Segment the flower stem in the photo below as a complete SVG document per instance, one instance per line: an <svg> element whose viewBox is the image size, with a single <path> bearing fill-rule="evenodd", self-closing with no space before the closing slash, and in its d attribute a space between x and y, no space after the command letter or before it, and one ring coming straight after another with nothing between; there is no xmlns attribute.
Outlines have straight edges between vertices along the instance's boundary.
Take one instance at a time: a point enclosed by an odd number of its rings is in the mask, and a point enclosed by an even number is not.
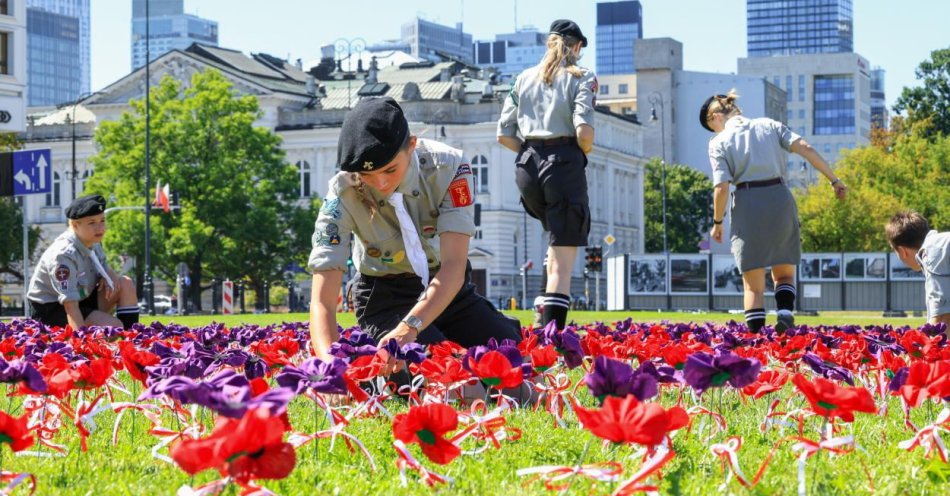
<svg viewBox="0 0 950 496"><path fill-rule="evenodd" d="M578 458L574 465L579 469L581 466L589 450L592 440L593 439L589 439L584 448L581 454ZM560 496L566 495L570 490L573 483L576 478L576 474L570 478L567 486L561 491Z"/></svg>

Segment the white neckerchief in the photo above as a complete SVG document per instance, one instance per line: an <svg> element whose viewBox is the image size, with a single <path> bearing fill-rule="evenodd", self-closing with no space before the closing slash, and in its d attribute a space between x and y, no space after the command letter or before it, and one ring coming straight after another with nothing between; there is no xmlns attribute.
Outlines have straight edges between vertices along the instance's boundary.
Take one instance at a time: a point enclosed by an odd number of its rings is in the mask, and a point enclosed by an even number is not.
<svg viewBox="0 0 950 496"><path fill-rule="evenodd" d="M399 222L401 233L403 238L407 256L414 272L420 277L424 288L428 286L429 278L429 270L426 255L420 238L413 222L406 208L404 200L403 194L399 192L395 192L388 198L388 202L394 207Z"/></svg>

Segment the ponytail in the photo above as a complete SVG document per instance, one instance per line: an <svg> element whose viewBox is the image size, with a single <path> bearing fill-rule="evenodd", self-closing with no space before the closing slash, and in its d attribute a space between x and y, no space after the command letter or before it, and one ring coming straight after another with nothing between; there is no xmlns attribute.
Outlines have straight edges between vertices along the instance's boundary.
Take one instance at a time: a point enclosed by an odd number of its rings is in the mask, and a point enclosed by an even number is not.
<svg viewBox="0 0 950 496"><path fill-rule="evenodd" d="M577 65L577 57L572 48L581 41L570 36L555 34L553 33L549 35L547 42L547 50L541 62L542 68L540 74L544 83L549 86L552 85L555 77L562 69L576 77L580 77L584 74Z"/></svg>
<svg viewBox="0 0 950 496"><path fill-rule="evenodd" d="M721 113L725 115L727 119L735 115L741 115L742 111L735 102L736 102L739 96L734 88L733 88L724 96L718 94L710 104L707 113L707 118L715 113Z"/></svg>

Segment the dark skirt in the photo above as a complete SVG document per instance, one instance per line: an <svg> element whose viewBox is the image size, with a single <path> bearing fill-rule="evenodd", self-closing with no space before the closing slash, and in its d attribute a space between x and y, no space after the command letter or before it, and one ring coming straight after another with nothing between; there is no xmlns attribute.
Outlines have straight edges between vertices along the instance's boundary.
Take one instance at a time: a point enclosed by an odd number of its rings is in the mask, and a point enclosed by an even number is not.
<svg viewBox="0 0 950 496"><path fill-rule="evenodd" d="M733 195L731 226L731 248L740 272L769 267L781 264L799 265L801 256L800 224L795 200L790 190L783 183L770 186L736 190Z"/></svg>

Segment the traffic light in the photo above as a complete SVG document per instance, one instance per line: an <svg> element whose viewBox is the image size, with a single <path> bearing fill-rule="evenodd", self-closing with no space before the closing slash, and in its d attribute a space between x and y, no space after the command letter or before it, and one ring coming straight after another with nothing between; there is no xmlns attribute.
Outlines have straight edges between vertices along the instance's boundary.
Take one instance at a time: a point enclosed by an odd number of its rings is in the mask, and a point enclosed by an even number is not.
<svg viewBox="0 0 950 496"><path fill-rule="evenodd" d="M585 272L589 272L593 270L593 262L594 258L593 254L596 247L589 246L585 248Z"/></svg>
<svg viewBox="0 0 950 496"><path fill-rule="evenodd" d="M603 250L601 246L594 246L592 247L587 247L585 261L586 259L585 269L595 272L602 272L603 266L602 260Z"/></svg>

